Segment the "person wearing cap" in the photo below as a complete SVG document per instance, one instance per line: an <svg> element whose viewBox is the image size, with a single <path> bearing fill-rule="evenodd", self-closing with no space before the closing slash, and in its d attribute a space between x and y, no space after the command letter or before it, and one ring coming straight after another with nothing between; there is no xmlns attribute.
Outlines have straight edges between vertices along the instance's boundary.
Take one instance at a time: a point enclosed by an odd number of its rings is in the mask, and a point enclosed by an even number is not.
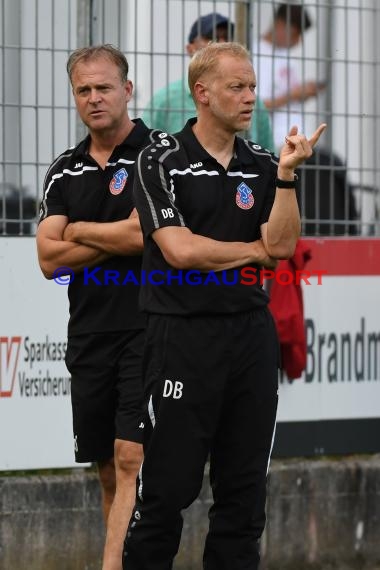
<svg viewBox="0 0 380 570"><path fill-rule="evenodd" d="M288 131L292 125L298 125L300 129L304 131L303 103L308 99L317 95L325 86L324 82L317 82L313 80L302 82L295 60L291 57L291 50L302 42L304 34L313 24L305 6L299 4L281 3L277 8L275 12L272 26L253 47L254 64L257 76L257 94L263 101L271 114L275 149L277 153L283 144L283 133Z"/></svg>
<svg viewBox="0 0 380 570"><path fill-rule="evenodd" d="M196 114L194 102L187 83L187 79L183 78L170 83L156 92L144 111L142 118L147 125L166 132L175 133L182 129L187 120ZM187 53L190 57L201 48L207 45L210 41L225 42L233 38L234 34L234 24L227 16L214 12L200 17L193 23L188 36ZM271 121L270 116L262 100L256 98L255 111L251 127L248 133L248 137L263 147L273 151L274 145Z"/></svg>

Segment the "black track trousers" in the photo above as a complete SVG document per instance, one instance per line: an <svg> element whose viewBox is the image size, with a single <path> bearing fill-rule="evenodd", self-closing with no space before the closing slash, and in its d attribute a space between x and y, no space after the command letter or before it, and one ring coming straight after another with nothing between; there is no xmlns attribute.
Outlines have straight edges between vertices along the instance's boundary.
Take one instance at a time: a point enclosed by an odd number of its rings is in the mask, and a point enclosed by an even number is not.
<svg viewBox="0 0 380 570"><path fill-rule="evenodd" d="M205 463L210 456L210 480L215 501L209 512L210 525L205 545L203 566L204 570L257 570L259 562L259 539L264 529L267 471L274 433L277 404L278 374L278 342L273 320L266 307L247 313L217 316L149 316L144 362L145 396L148 404L150 432L145 447L145 456L138 483L138 496L126 537L123 555L123 570L170 570L179 546L183 522L181 512L196 499L201 489Z"/></svg>

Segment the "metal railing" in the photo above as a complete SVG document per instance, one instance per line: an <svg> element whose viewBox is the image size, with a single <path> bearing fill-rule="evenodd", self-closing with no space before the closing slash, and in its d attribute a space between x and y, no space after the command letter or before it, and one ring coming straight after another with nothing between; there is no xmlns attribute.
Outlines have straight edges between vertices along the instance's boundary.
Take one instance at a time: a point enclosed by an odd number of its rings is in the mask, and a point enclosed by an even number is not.
<svg viewBox="0 0 380 570"><path fill-rule="evenodd" d="M68 54L79 45L107 42L115 44L128 55L135 92L130 110L132 116L141 116L157 90L185 76L189 59L186 50L189 29L198 16L213 12L220 12L235 22L235 38L251 49L254 62L260 57L256 42L270 27L277 3L272 0L249 1L221 0L35 0L3 0L0 9L0 235L27 235L35 232L38 207L44 175L53 158L80 139L84 133L84 127L78 122L65 69ZM320 152L302 168L299 198L305 235L380 235L380 178L378 154L380 131L380 104L377 96L380 79L379 46L380 5L374 0L299 1L307 9L312 19L312 27L305 32L302 43L283 55L295 64L303 81L313 78L325 81L325 89L317 96L301 104L305 132L310 133L319 122L326 121L329 127L320 142ZM266 64L270 69L276 56L273 52ZM260 95L260 78L258 74L258 92Z"/></svg>

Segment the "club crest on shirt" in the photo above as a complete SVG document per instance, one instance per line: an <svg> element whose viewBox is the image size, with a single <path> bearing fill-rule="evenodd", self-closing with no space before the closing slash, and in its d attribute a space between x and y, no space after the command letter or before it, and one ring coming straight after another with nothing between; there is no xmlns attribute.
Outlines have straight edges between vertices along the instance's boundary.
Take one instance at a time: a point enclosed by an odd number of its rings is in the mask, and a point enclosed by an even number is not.
<svg viewBox="0 0 380 570"><path fill-rule="evenodd" d="M127 181L128 175L128 174L125 168L120 168L114 175L109 185L109 187L111 194L116 195L120 194L123 190Z"/></svg>
<svg viewBox="0 0 380 570"><path fill-rule="evenodd" d="M245 209L251 209L254 204L254 199L251 188L244 182L242 182L237 186L236 199L236 203L240 208Z"/></svg>

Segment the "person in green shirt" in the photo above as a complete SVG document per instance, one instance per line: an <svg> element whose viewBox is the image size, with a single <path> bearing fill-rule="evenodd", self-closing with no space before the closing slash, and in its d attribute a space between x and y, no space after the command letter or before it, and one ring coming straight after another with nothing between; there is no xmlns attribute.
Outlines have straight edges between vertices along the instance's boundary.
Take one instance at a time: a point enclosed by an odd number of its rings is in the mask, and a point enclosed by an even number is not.
<svg viewBox="0 0 380 570"><path fill-rule="evenodd" d="M170 133L175 133L181 130L188 119L196 115L195 105L185 78L181 78L158 90L153 96L145 110L142 117L145 123L152 128L158 129ZM187 52L190 56L213 40L217 42L223 42L233 39L234 25L227 17L217 13L211 13L197 19L192 26L188 37ZM268 150L274 151L273 135L270 116L262 100L257 96L251 129L247 133L247 138L257 143Z"/></svg>

